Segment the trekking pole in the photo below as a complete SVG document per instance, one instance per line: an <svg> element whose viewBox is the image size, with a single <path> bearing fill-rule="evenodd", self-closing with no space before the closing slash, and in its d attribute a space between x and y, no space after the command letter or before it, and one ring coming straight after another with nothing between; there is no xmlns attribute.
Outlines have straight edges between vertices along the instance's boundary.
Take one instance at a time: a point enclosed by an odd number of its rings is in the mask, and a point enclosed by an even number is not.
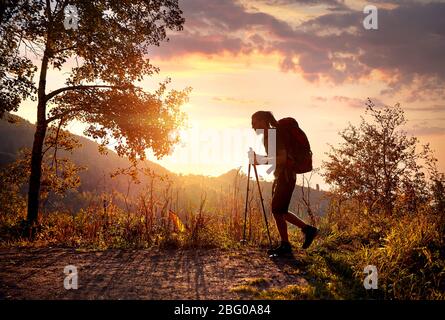
<svg viewBox="0 0 445 320"><path fill-rule="evenodd" d="M241 241L242 244L244 244L247 242L246 239L246 228L247 218L248 200L249 190L250 178L250 174L251 166L250 161L248 167L247 184L246 199L245 203L244 222L243 234L243 238Z"/></svg>
<svg viewBox="0 0 445 320"><path fill-rule="evenodd" d="M272 243L270 234L269 229L268 222L264 205L263 200L262 194L259 182L256 166L255 164L252 164L253 166L256 179L259 193L262 206L262 208L265 220L268 237L269 241L270 247L272 247Z"/></svg>

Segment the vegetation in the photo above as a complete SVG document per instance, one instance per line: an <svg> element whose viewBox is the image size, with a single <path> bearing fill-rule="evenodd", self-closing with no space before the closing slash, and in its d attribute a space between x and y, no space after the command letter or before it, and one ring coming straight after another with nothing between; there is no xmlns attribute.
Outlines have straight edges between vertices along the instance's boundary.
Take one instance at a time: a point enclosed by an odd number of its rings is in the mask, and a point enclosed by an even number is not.
<svg viewBox="0 0 445 320"><path fill-rule="evenodd" d="M399 108L376 109L370 102L367 111L371 119L364 119L360 128L351 127L342 133L344 143L330 152L329 159L324 166L324 173L334 187L329 195L329 205L324 216L316 213L315 220L321 234L307 252L296 251L296 259L288 265L287 272L302 276L306 282L290 283L282 287L269 286L269 278L247 279L241 286L229 289L241 296L262 299L444 299L445 259L444 176L435 169L434 157L428 147L417 153L417 140L407 137L403 130L403 111ZM20 233L20 224L26 213L26 202L20 191L20 185L11 183L1 193L0 233L2 246L66 246L84 249L171 247L181 248L216 247L236 249L242 236L245 175L237 171L232 175L222 176L215 180L196 176L188 176L176 181L169 175L163 176L150 169L141 170L139 192L130 199L120 192L100 193L91 201L90 205L77 211L45 211L40 218L40 227L35 240L31 242ZM249 246L266 248L267 238L256 192L249 200L250 205L247 228ZM378 290L363 290L364 267L368 265L376 265L378 272ZM391 131L387 144L397 149L397 153L383 152L374 136ZM410 162L398 176L394 173L385 175L385 165L392 167L403 161ZM298 245L302 240L301 231L291 228L291 241ZM197 189L201 194L189 194L194 203L184 198L186 189ZM2 182L16 172L8 168L2 171ZM307 203L302 199L294 199L293 207ZM362 142L376 147L364 149ZM277 239L276 229L272 227L272 236ZM222 187L221 181L226 181L229 187ZM124 200L118 205L119 197ZM311 206L318 205L313 200Z"/></svg>
<svg viewBox="0 0 445 320"><path fill-rule="evenodd" d="M140 87L141 81L159 71L147 58L150 48L168 40L167 30L181 31L185 22L177 0L125 1L110 0L70 1L78 10L79 28L68 29L64 23L65 0L30 1L3 1L0 13L0 117L16 123L15 127L0 120L0 132L3 137L0 152L0 247L35 246L40 247L57 246L88 250L103 250L111 248L239 248L243 232L246 176L236 169L218 178L176 175L146 160L146 150L150 149L158 159L168 154L179 138L176 133L185 124L185 115L179 108L187 102L190 89L168 91L169 78L149 93ZM304 252L296 251L297 259L278 262L286 264L286 271L299 276L300 281L279 287L271 286L268 276L245 280L242 285L228 289L241 295L261 299L445 299L445 176L437 170L434 155L428 145L420 146L418 140L403 131L406 120L401 106L378 108L369 100L366 107L366 115L358 126L350 125L340 133L342 144L332 147L321 169L325 180L332 188L329 193L310 189L310 177L303 178L303 184L294 195L290 209L319 227L321 233L310 249ZM258 193L252 193L248 199L247 240L250 247L265 249L268 244ZM35 126L9 114L18 110L24 100L35 101L37 120ZM378 271L378 290L363 290L364 267L375 265ZM66 129L73 120L88 124L83 134L99 143L70 134ZM67 77L49 92L48 72ZM266 203L270 205L271 182L261 181ZM301 231L291 227L291 242L302 243ZM276 228L271 228L272 238L278 239ZM112 143L115 152L108 149Z"/></svg>
<svg viewBox="0 0 445 320"><path fill-rule="evenodd" d="M145 58L150 46L159 44L166 39L166 29L181 31L184 20L177 1L165 0L124 2L120 1L70 1L76 7L79 15L78 28L65 28L64 19L65 1L49 1L7 1L2 9L0 19L0 76L0 116L9 111L17 111L22 101L27 98L36 101L37 122L30 158L27 206L27 224L32 237L37 222L42 190L42 173L48 138L48 130L59 132L75 119L89 124L84 133L91 138L100 140L102 149L111 142L115 142L116 153L133 161L145 157L145 150L150 147L158 157L166 155L177 140L172 133L183 124L184 115L178 108L187 101L189 89L167 92L168 79L152 93L148 93L136 84L159 70ZM49 70L62 71L67 75L65 84L47 93L47 75ZM39 75L38 83L33 80L38 69ZM57 151L57 137L55 137L54 158ZM28 55L28 51L35 55L33 60ZM75 65L69 60L76 61Z"/></svg>
<svg viewBox="0 0 445 320"><path fill-rule="evenodd" d="M359 128L351 125L340 133L344 141L338 148L332 147L329 156L329 161L325 162L325 175L326 182L332 185L340 200L356 201L358 206L362 205L367 212L374 213L384 212L388 215L406 211L415 211L428 200L428 193L426 173L430 174L430 181L440 180L439 174L435 168L436 161L428 145L424 145L420 152L417 138L407 136L402 127L406 122L403 111L399 105L381 110L377 109L372 102L368 99L366 113L371 117L371 121L366 121L363 117Z"/></svg>

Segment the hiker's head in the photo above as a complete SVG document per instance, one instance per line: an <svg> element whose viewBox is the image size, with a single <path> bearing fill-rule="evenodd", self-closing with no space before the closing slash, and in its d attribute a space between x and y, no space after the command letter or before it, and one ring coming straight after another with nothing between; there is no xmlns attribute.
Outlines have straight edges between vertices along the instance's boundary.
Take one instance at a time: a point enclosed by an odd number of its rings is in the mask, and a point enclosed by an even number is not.
<svg viewBox="0 0 445 320"><path fill-rule="evenodd" d="M277 122L273 115L270 111L256 111L252 116L252 128L255 130L261 129L265 130L271 128L271 127L276 128L277 126Z"/></svg>

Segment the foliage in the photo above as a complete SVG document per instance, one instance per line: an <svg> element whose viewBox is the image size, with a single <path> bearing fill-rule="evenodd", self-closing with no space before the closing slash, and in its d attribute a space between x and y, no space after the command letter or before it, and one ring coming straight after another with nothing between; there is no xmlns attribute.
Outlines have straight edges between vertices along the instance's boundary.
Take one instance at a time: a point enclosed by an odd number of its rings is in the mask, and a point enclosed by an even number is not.
<svg viewBox="0 0 445 320"><path fill-rule="evenodd" d="M79 19L77 29L66 29L64 23L64 9L68 2L63 0L47 1L37 1L20 0L6 2L1 14L0 35L0 116L9 111L17 111L22 100L29 98L37 100L37 117L36 130L31 157L31 168L28 197L28 221L34 226L38 216L41 183L43 144L48 126L57 122L61 129L74 120L80 120L91 125L85 130L85 135L101 140L102 147L113 142L118 154L129 157L132 161L145 157L145 150L151 147L158 158L169 153L171 148L179 139L172 134L183 124L184 116L178 108L186 102L190 90L165 92L168 80L152 93L146 93L137 83L159 71L146 57L151 45L159 46L161 42L167 40L167 29L181 31L184 21L177 0L131 1L100 0L96 1L70 1L70 5L77 7ZM60 71L64 68L70 69L64 85L60 84L54 91L47 92L47 74L50 69ZM39 78L36 84L33 78L38 69L35 61L39 61ZM34 55L33 59L27 56L31 53Z"/></svg>
<svg viewBox="0 0 445 320"><path fill-rule="evenodd" d="M418 138L409 136L401 129L406 122L403 110L397 104L394 108L386 107L380 110L368 99L366 111L372 121L367 121L364 117L358 127L351 124L339 134L345 141L337 147L331 146L331 150L328 154L329 160L324 162L324 176L327 181L343 199L355 200L364 205L366 210L370 212L384 211L388 214L392 214L396 203L414 210L428 199L427 190L427 180L423 169L433 167L436 161L428 145L422 146L422 150L418 151Z"/></svg>
<svg viewBox="0 0 445 320"><path fill-rule="evenodd" d="M176 127L183 116L176 108L185 101L189 89L182 91L172 91L165 95L169 80L161 84L158 90L150 95L132 83L158 71L145 57L151 45L159 46L162 41L166 40L166 29L181 30L184 19L176 1L157 0L148 2L144 1L97 1L91 2L73 1L69 3L77 7L79 15L79 30L66 30L63 23L64 19L63 11L67 1L51 1L52 5L48 7L44 1L21 1L7 2L0 30L1 38L0 47L2 60L0 72L1 89L0 112L17 110L21 99L35 95L36 88L33 82L33 76L37 68L25 52L30 52L41 59L46 58L52 67L59 70L72 58L76 58L77 66L72 68L65 86L48 93L45 97L45 103L50 103L47 124L63 118L64 125L77 118L93 124L86 132L91 136L104 138L106 129L110 137L125 140L130 148L143 147L153 147L154 143L148 137L157 139L156 134L161 138ZM143 128L150 128L145 137L142 133L139 138L133 133ZM156 154L165 154L167 142L162 142ZM135 146L143 142L147 140L146 144Z"/></svg>
<svg viewBox="0 0 445 320"><path fill-rule="evenodd" d="M41 195L44 200L51 192L59 195L63 195L69 190L75 190L80 184L79 172L85 169L83 166L78 166L68 158L57 156L58 152L72 153L79 145L75 138L68 132L55 127L50 127L49 132L45 140L45 148L43 154L43 160L42 171L43 173ZM0 175L5 186L1 192L15 191L19 197L19 190L23 188L29 179L30 171L31 151L27 148L23 148L19 152L16 160L8 165L0 171Z"/></svg>

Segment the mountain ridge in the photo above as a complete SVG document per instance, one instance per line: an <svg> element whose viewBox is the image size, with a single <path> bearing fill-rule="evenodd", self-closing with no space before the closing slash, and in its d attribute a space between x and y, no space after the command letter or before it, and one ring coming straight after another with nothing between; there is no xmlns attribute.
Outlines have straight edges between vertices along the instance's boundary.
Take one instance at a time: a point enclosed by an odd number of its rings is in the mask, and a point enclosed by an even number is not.
<svg viewBox="0 0 445 320"><path fill-rule="evenodd" d="M97 195L104 193L115 191L127 196L131 199L146 191L145 189L150 182L148 177L140 176L141 184L133 184L128 188L129 178L121 175L113 178L109 175L120 168L128 168L131 164L129 160L119 156L112 150L108 150L106 154L101 154L98 149L99 144L94 141L84 137L70 133L80 142L82 146L70 153L62 154L78 165L87 167L88 169L79 173L81 184L78 189L79 193L89 192ZM209 203L219 201L219 191L245 193L246 175L234 168L216 177L193 174L180 174L174 173L160 165L149 160L145 160L142 165L159 175L166 176L183 196L182 206L186 206L190 203L194 206L199 206L200 198L205 194ZM16 159L18 151L22 148L31 147L35 128L33 124L17 115L5 114L0 121L0 136L5 138L0 142L0 167L12 162ZM272 183L267 181L261 181L265 200L270 201ZM325 192L311 189L311 203L322 202ZM168 182L156 180L155 184L158 194L162 194ZM294 199L301 198L298 184L294 193ZM12 119L15 123L8 122L7 118ZM78 196L71 193L71 197Z"/></svg>

